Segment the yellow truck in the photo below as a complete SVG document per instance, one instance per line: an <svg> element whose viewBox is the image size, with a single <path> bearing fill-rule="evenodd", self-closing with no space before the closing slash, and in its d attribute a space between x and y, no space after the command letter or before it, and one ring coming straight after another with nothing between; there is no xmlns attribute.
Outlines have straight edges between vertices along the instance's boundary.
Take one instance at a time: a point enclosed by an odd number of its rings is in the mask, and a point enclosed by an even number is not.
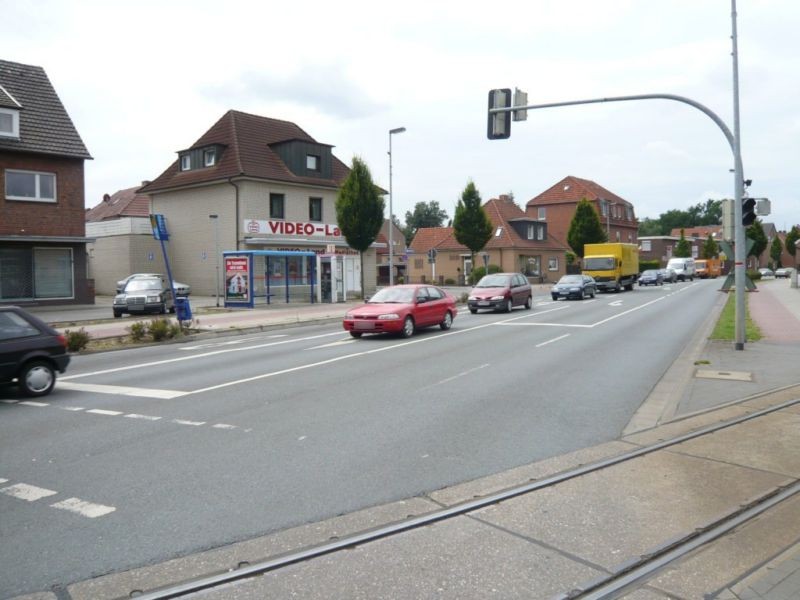
<svg viewBox="0 0 800 600"><path fill-rule="evenodd" d="M695 259L696 275L700 278L715 278L721 275L721 261L717 258L712 258L708 259Z"/></svg>
<svg viewBox="0 0 800 600"><path fill-rule="evenodd" d="M593 277L597 284L598 291L611 291L632 290L639 274L639 254L637 245L624 243L600 243L598 244L585 244L584 249L584 256L582 266L583 274Z"/></svg>

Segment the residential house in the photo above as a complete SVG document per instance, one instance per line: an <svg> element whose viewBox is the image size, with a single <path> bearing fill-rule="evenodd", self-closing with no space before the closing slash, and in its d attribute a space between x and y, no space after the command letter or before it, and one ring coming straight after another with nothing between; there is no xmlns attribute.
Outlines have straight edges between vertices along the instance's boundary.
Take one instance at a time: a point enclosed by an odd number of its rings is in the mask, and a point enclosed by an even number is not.
<svg viewBox="0 0 800 600"><path fill-rule="evenodd" d="M638 243L638 224L632 204L600 185L592 181L572 176L568 176L526 203L526 213L530 218L547 223L549 234L560 240L566 240L578 201L585 199L592 203L596 210L611 242Z"/></svg>
<svg viewBox="0 0 800 600"><path fill-rule="evenodd" d="M92 158L42 67L0 60L0 221L0 303L31 304L85 304L94 302L94 287L87 275L86 244L91 240L86 237L84 222L84 161Z"/></svg>
<svg viewBox="0 0 800 600"><path fill-rule="evenodd" d="M85 215L87 232L95 241L87 246L88 250L89 272L95 284L97 294L115 294L116 282L133 273L149 272L166 273L163 254L158 241L154 239L149 217L150 211L150 196L137 193L138 186L117 191L113 195L105 194L101 202L87 211Z"/></svg>
<svg viewBox="0 0 800 600"><path fill-rule="evenodd" d="M168 243L174 278L190 284L196 294L214 294L216 287L215 256L225 251L249 250L312 251L318 254L359 254L348 246L336 224L335 203L339 188L349 173L348 167L332 154L332 146L318 142L295 123L231 110L226 113L192 145L178 152L176 160L158 177L137 191L151 197L151 212L165 215L170 238ZM375 287L375 248L370 248L364 255L364 265L366 293ZM278 260L269 269L282 269ZM269 277L282 275L271 271Z"/></svg>
<svg viewBox="0 0 800 600"><path fill-rule="evenodd" d="M556 281L566 272L566 255L568 248L548 232L548 224L531 218L506 194L485 203L484 208L493 226L492 237L481 252L473 258L469 249L457 242L453 227L419 228L411 244L408 265L408 270L411 281L435 281L441 284L451 281L463 285L475 265L483 267L485 253L489 265L497 265L503 272L522 272L533 282ZM432 249L436 251L434 263L429 263L428 252ZM473 266L472 259L478 262Z"/></svg>
<svg viewBox="0 0 800 600"><path fill-rule="evenodd" d="M392 257L392 264L394 271L394 278L395 283L404 279L406 272L406 265L407 261L405 236L402 230L395 224L386 219L378 235L376 242L377 281L378 285L388 285L389 281L389 231L391 227L392 246L393 248Z"/></svg>

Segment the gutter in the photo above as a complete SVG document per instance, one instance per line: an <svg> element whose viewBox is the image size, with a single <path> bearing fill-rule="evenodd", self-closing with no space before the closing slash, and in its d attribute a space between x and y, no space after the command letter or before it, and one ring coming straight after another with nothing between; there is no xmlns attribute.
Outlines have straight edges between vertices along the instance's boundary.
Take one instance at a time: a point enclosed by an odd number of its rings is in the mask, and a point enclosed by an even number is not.
<svg viewBox="0 0 800 600"><path fill-rule="evenodd" d="M240 231L240 217L239 198L239 194L240 190L237 184L233 182L233 175L227 179L227 182L235 188L235 230L236 250L239 251Z"/></svg>

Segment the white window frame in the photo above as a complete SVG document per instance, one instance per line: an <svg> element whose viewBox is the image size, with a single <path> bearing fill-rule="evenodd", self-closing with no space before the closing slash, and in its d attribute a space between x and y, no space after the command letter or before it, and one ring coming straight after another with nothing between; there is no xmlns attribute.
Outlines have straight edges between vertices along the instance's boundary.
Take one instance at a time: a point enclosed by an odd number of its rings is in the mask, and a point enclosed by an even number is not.
<svg viewBox="0 0 800 600"><path fill-rule="evenodd" d="M321 158L319 155L311 154L306 154L306 169L311 171L318 172L321 170ZM313 166L309 165L313 162Z"/></svg>
<svg viewBox="0 0 800 600"><path fill-rule="evenodd" d="M537 219L541 221L547 220L546 219L546 207L542 206L539 206L537 210Z"/></svg>
<svg viewBox="0 0 800 600"><path fill-rule="evenodd" d="M57 193L57 178L55 173L22 170L16 169L6 169L5 174L6 189L4 191L6 200L39 202L50 203L57 203L58 194ZM35 197L19 196L8 195L8 173L29 174L35 176ZM41 196L41 175L51 176L53 179L53 198L45 198Z"/></svg>
<svg viewBox="0 0 800 600"><path fill-rule="evenodd" d="M186 171L191 170L191 155L188 153L180 156L180 171Z"/></svg>
<svg viewBox="0 0 800 600"><path fill-rule="evenodd" d="M545 230L544 226L540 226L538 227L537 228L537 240L541 241L545 239Z"/></svg>
<svg viewBox="0 0 800 600"><path fill-rule="evenodd" d="M651 240L643 240L641 241L642 247L642 251L645 252L650 252L652 251L652 247Z"/></svg>
<svg viewBox="0 0 800 600"><path fill-rule="evenodd" d="M204 160L204 167L210 167L216 165L216 149L214 148L204 150L203 154Z"/></svg>
<svg viewBox="0 0 800 600"><path fill-rule="evenodd" d="M557 271L558 269L558 257L556 257L550 256L552 257L548 257L548 270L551 271Z"/></svg>
<svg viewBox="0 0 800 600"><path fill-rule="evenodd" d="M535 238L536 230L536 226L533 224L528 224L527 235L527 239L530 240L534 240Z"/></svg>
<svg viewBox="0 0 800 600"><path fill-rule="evenodd" d="M14 109L0 108L0 114L5 114L11 116L11 131L0 130L0 136L7 137L15 138L19 138L19 111Z"/></svg>

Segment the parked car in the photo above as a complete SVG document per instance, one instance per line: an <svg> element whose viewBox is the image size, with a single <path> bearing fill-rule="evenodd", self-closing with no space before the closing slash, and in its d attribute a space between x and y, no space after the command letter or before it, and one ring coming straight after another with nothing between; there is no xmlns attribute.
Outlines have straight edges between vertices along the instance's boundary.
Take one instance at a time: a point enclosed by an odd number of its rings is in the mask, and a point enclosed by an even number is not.
<svg viewBox="0 0 800 600"><path fill-rule="evenodd" d="M767 268L759 268L758 271L760 273L762 278L771 277L773 277L775 274L771 269Z"/></svg>
<svg viewBox="0 0 800 600"><path fill-rule="evenodd" d="M383 288L363 304L348 311L343 319L343 327L355 338L359 338L365 333L398 333L404 337L410 337L417 329L438 325L443 330L449 330L457 313L455 298L436 286L421 284L406 284Z"/></svg>
<svg viewBox="0 0 800 600"><path fill-rule="evenodd" d="M660 270L651 269L643 271L638 279L638 286L647 285L663 285L663 277L659 271Z"/></svg>
<svg viewBox="0 0 800 600"><path fill-rule="evenodd" d="M793 270L792 268L784 267L775 270L775 278L788 278L792 276Z"/></svg>
<svg viewBox="0 0 800 600"><path fill-rule="evenodd" d="M551 290L551 297L555 302L560 298L574 298L582 300L587 297L594 298L597 292L597 285L594 279L590 276L578 274L570 274L561 277Z"/></svg>
<svg viewBox="0 0 800 600"><path fill-rule="evenodd" d="M519 273L494 273L483 277L473 288L468 297L468 307L471 313L475 314L480 309L488 309L509 312L516 306L523 306L527 309L532 309L532 288L526 277Z"/></svg>
<svg viewBox="0 0 800 600"><path fill-rule="evenodd" d="M114 299L112 308L114 317L119 318L123 313L136 314L155 313L164 314L168 311L172 313L176 312L171 290L164 279L158 276L147 277L143 276L138 276L128 280L121 293L117 294Z"/></svg>
<svg viewBox="0 0 800 600"><path fill-rule="evenodd" d="M669 268L663 268L658 270L662 277L662 281L666 283L673 283L677 282L677 275L673 269Z"/></svg>
<svg viewBox="0 0 800 600"><path fill-rule="evenodd" d="M67 342L64 336L38 318L15 306L0 306L0 384L16 382L21 392L30 397L44 396L52 391L56 380L56 372L64 373L70 360L67 350Z"/></svg>
<svg viewBox="0 0 800 600"><path fill-rule="evenodd" d="M157 277L163 279L166 285L166 278L163 274L155 273L135 273L121 280L116 283L116 291L118 294L122 292L129 280L139 277ZM186 296L190 295L191 289L190 285L172 280L176 295L181 296Z"/></svg>

